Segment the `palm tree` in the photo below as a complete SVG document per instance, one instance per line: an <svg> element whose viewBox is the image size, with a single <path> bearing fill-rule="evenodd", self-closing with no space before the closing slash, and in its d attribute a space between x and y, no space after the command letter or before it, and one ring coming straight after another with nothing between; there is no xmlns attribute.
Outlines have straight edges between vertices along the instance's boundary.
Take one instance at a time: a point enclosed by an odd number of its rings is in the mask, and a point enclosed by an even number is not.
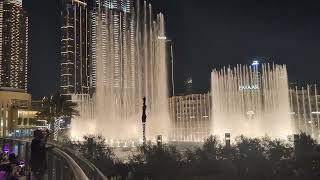
<svg viewBox="0 0 320 180"><path fill-rule="evenodd" d="M53 125L51 129L55 132L54 125L54 123L62 118L71 118L77 116L79 116L79 112L77 109L77 103L67 100L67 98L59 93L54 94L48 97L44 97L41 103L41 108L39 112L37 113L37 117L40 118L47 120L48 124L49 124Z"/></svg>

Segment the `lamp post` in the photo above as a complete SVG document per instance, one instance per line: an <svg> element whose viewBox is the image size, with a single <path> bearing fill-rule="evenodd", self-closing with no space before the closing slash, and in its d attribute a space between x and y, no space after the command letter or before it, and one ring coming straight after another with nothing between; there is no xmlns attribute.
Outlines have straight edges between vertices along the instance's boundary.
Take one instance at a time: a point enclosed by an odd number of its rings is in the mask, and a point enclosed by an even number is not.
<svg viewBox="0 0 320 180"><path fill-rule="evenodd" d="M147 109L146 102L146 97L144 97L143 100L143 104L142 111L143 109L142 118L143 136L143 145L147 144L146 143L146 118L147 120L146 111L146 107Z"/></svg>
<svg viewBox="0 0 320 180"><path fill-rule="evenodd" d="M157 145L160 146L162 145L162 135L158 135L157 138Z"/></svg>
<svg viewBox="0 0 320 180"><path fill-rule="evenodd" d="M231 134L229 133L225 133L225 139L226 147L229 148L231 147Z"/></svg>

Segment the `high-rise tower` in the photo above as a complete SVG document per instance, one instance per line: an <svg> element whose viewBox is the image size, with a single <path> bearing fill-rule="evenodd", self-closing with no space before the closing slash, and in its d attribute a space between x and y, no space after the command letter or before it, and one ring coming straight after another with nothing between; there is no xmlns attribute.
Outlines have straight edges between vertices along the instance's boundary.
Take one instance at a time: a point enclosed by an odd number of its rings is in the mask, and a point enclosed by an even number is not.
<svg viewBox="0 0 320 180"><path fill-rule="evenodd" d="M87 0L62 0L62 6L61 15L62 19L61 34L61 67L60 88L61 94L69 96L76 94L90 94L91 82L91 60L89 43L90 35L90 25L88 19L89 16Z"/></svg>
<svg viewBox="0 0 320 180"><path fill-rule="evenodd" d="M27 92L28 82L28 18L22 7L22 0L0 0L0 87L3 88L18 89Z"/></svg>

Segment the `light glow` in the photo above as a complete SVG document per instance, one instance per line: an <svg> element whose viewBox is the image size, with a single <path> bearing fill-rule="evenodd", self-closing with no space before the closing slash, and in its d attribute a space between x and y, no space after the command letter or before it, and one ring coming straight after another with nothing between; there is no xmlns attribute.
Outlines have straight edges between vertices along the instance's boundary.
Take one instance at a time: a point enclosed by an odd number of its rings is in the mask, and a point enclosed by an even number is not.
<svg viewBox="0 0 320 180"><path fill-rule="evenodd" d="M253 71L251 67L238 65L237 67L218 70L213 70L211 83L212 101L212 134L218 135L222 137L224 133L229 132L235 137L241 135L252 137L259 137L267 135L273 138L279 138L291 135L292 131L292 121L289 113L291 112L289 100L289 94L287 70L285 65L275 65L263 64L261 69L261 79L257 82L256 78L249 78L257 76L260 72L256 70ZM253 85L240 86L238 89L233 88L238 86L239 82L246 82L246 84L261 84L261 86Z"/></svg>
<svg viewBox="0 0 320 180"><path fill-rule="evenodd" d="M158 39L161 40L166 40L168 38L164 36L158 36Z"/></svg>
<svg viewBox="0 0 320 180"><path fill-rule="evenodd" d="M239 90L241 91L248 90L258 90L259 88L259 86L257 85L248 85L246 86L239 86Z"/></svg>
<svg viewBox="0 0 320 180"><path fill-rule="evenodd" d="M258 66L260 64L259 61L253 61L252 66Z"/></svg>

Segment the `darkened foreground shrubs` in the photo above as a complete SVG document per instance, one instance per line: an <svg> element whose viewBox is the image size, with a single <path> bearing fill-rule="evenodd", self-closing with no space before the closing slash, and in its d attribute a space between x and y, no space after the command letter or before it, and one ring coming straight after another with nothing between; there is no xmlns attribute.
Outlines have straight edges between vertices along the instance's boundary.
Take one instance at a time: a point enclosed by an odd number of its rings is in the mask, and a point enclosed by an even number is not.
<svg viewBox="0 0 320 180"><path fill-rule="evenodd" d="M128 165L121 162L121 161L117 159L114 153L111 148L107 146L105 140L106 139L101 136L89 135L88 136L84 136L84 141L68 141L67 140L66 145L75 150L79 152L88 160L93 164L102 172L103 172L106 177L122 176L125 177L128 175L129 170L127 166Z"/></svg>
<svg viewBox="0 0 320 180"><path fill-rule="evenodd" d="M176 179L179 175L178 171L182 168L182 156L177 150L174 146L165 145L159 146L154 146L149 144L145 146L140 147L138 154L134 155L130 158L130 164L129 162L130 169L134 175L134 179L160 179L158 180L167 179Z"/></svg>
<svg viewBox="0 0 320 180"><path fill-rule="evenodd" d="M251 179L263 180L290 179L320 179L320 149L315 140L305 134L301 134L299 140L294 143L280 140L272 140L269 138L247 138L243 136L236 138L235 142L229 146L226 146L219 141L218 138L213 136L207 139L201 148L179 152L176 147L168 145L148 145L139 147L138 151L131 156L129 162L123 163L115 158L111 148L105 145L105 140L101 137L97 136L86 136L84 142L73 143L72 146L78 150L107 176L120 176L124 179L133 179L142 180L146 179L161 180L199 180L220 179L224 180Z"/></svg>

